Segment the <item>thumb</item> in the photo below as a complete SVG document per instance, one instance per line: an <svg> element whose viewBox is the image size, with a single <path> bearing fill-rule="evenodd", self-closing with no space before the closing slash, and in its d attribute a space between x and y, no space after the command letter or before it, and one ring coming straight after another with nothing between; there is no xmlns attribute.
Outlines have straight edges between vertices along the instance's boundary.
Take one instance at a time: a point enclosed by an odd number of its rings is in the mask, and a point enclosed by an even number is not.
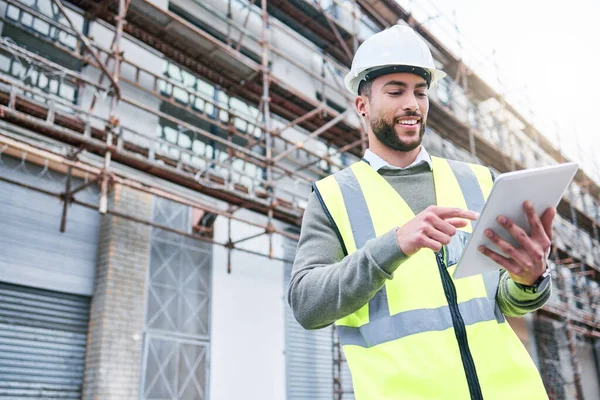
<svg viewBox="0 0 600 400"><path fill-rule="evenodd" d="M552 228L553 220L556 214L556 209L554 208L549 208L545 210L540 219L544 230L548 238L551 240L553 235Z"/></svg>

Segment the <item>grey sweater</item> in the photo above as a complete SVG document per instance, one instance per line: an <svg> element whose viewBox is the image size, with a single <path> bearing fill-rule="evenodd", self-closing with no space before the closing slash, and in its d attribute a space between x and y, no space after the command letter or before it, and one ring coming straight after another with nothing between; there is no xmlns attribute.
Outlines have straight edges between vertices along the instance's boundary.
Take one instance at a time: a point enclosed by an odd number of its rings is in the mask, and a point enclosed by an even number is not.
<svg viewBox="0 0 600 400"><path fill-rule="evenodd" d="M311 193L305 213L288 291L288 302L297 321L306 329L316 329L326 327L337 320L355 312L370 300L388 279L392 279L395 269L402 267L402 261L407 259L397 243L395 229L369 241L360 249L345 257L341 245L332 225L315 193ZM407 203L416 215L429 206L435 204L435 195L432 171L426 163L402 170L382 168L378 171L394 188ZM510 316L521 316L543 306L551 295L550 284L545 291L535 294L526 293L514 283L507 272L503 269L500 275L499 287L496 296L499 306L504 314Z"/></svg>

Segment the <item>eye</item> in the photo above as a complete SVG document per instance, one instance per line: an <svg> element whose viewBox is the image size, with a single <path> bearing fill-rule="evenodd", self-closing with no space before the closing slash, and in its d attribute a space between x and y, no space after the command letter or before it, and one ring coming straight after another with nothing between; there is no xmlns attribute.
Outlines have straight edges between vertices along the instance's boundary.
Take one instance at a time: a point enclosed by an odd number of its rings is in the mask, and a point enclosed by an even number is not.
<svg viewBox="0 0 600 400"><path fill-rule="evenodd" d="M427 96L428 95L424 92L420 92L422 93L416 93L416 96L420 98L426 98Z"/></svg>
<svg viewBox="0 0 600 400"><path fill-rule="evenodd" d="M391 91L393 92L388 92L389 95L393 96L397 96L402 95L403 92L399 91Z"/></svg>

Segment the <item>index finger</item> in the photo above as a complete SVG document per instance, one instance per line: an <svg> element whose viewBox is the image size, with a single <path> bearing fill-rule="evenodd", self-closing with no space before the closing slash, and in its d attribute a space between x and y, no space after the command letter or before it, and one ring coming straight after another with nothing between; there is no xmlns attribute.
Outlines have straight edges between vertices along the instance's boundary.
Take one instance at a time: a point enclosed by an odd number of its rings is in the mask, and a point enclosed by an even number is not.
<svg viewBox="0 0 600 400"><path fill-rule="evenodd" d="M443 219L456 218L462 218L470 220L475 220L479 217L479 213L473 212L474 211L465 210L457 208L439 207L435 207L433 210L437 216Z"/></svg>

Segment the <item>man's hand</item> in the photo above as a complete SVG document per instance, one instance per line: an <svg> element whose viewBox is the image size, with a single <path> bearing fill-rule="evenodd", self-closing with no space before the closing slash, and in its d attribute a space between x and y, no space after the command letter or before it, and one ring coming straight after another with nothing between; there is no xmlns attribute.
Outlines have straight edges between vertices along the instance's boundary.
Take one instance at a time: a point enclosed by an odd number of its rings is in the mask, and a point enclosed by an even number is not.
<svg viewBox="0 0 600 400"><path fill-rule="evenodd" d="M410 256L414 254L422 248L428 248L434 251L440 251L443 245L447 245L455 234L457 229L464 227L468 224L468 220L475 220L479 217L478 213L455 208L447 208L435 206L430 206L401 227L396 230L396 237L398 244L405 255Z"/></svg>
<svg viewBox="0 0 600 400"><path fill-rule="evenodd" d="M528 236L525 230L515 224L509 219L500 215L497 220L518 242L520 246L516 248L504 240L491 229L486 230L485 235L509 257L504 257L484 246L478 248L482 253L506 269L509 273L514 282L530 286L546 271L546 261L550 253L552 234L552 225L556 212L555 208L547 208L540 219L537 215L531 203L527 201L523 206L532 233Z"/></svg>

